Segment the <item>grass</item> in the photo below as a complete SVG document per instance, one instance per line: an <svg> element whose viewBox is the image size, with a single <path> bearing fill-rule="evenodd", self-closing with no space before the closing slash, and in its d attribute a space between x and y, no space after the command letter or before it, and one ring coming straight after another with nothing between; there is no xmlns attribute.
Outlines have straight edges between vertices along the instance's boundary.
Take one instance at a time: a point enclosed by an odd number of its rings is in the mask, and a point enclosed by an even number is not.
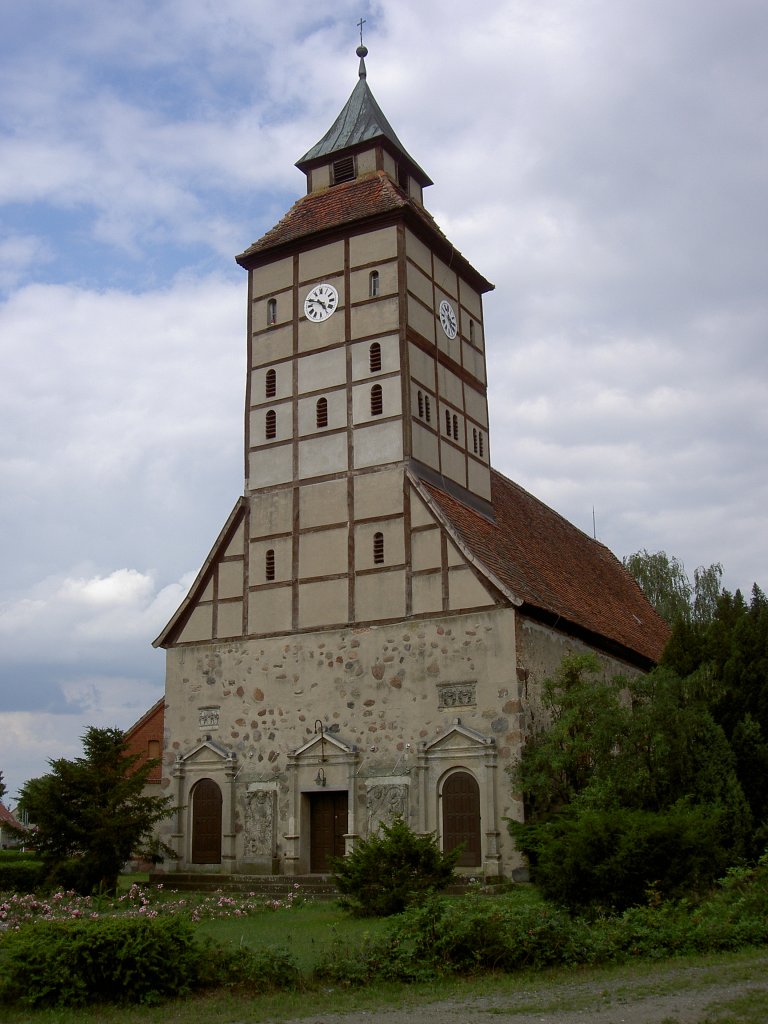
<svg viewBox="0 0 768 1024"><path fill-rule="evenodd" d="M415 1008L440 1000L492 999L494 1005L484 1007L490 1022L503 1016L512 1024L519 1014L555 1014L577 1009L586 1014L608 1008L619 1009L644 996L694 992L715 981L722 985L765 979L768 960L765 952L752 950L734 954L691 958L578 971L573 968L448 980L410 986L376 984L361 990L325 989L251 997L220 993L149 1007L124 1008L102 1007L75 1010L17 1011L2 1010L2 1024L201 1024L230 1024L235 1021L263 1024L314 1015L323 1010L339 1013L369 1013L378 1008ZM764 1024L768 1018L768 991L757 991L708 1006L697 1024ZM680 1024L672 1014L665 1024Z"/></svg>
<svg viewBox="0 0 768 1024"><path fill-rule="evenodd" d="M619 1015L634 1002L651 997L680 996L701 991L705 997L697 1024L764 1024L768 1017L768 989L745 991L730 999L722 986L742 986L768 977L768 953L764 948L717 955L636 962L614 967L526 970L515 974L441 978L413 985L377 981L359 988L312 981L312 968L338 938L351 948L389 928L387 920L351 918L332 902L300 902L274 910L257 908L245 916L234 916L226 911L204 915L196 928L218 942L255 947L282 947L290 950L307 980L305 990L253 996L223 990L154 1007L95 1007L90 1009L33 1011L0 1007L0 1020L5 1024L186 1024L218 1024L276 1022L313 1015L325 1010L335 1013L368 1014L378 1008L411 1008L441 1000L488 999L482 1009L491 1021L505 1016L511 1024L522 1014L557 1015L576 1010L586 1016L611 1008ZM509 895L516 901L534 905L542 900L534 889L521 888ZM166 889L156 899L172 903L179 896ZM672 1012L664 1024L681 1024ZM197 897L193 902L216 901L216 897Z"/></svg>
<svg viewBox="0 0 768 1024"><path fill-rule="evenodd" d="M316 902L286 911L269 911L246 918L225 918L202 921L199 926L201 932L220 942L230 942L237 945L283 947L288 948L295 957L302 972L309 973L330 944L342 934L345 941L353 945L370 936L383 932L388 926L386 919L352 919L334 903Z"/></svg>

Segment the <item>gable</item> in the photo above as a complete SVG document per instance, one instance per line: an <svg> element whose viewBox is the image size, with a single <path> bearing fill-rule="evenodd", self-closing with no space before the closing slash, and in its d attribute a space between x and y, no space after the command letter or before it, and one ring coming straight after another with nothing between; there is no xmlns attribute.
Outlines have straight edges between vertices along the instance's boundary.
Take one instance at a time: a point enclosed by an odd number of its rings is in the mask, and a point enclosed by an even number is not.
<svg viewBox="0 0 768 1024"><path fill-rule="evenodd" d="M243 623L245 592L245 574L248 503L240 497L183 602L163 631L153 642L154 647L243 637L245 631Z"/></svg>

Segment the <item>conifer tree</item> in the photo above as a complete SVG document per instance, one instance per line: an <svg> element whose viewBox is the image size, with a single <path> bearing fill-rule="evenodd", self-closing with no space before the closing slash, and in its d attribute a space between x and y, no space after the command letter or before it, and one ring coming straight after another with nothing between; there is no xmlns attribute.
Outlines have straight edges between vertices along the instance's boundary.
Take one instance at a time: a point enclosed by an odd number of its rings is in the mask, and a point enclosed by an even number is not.
<svg viewBox="0 0 768 1024"><path fill-rule="evenodd" d="M82 737L84 756L71 761L63 758L50 759L50 773L30 780L22 787L19 806L36 826L35 846L48 865L52 882L58 882L85 894L93 892L115 893L121 867L151 835L154 825L171 813L172 799L165 797L144 795L143 788L157 760L144 760L141 755L128 753L123 733L119 729L90 727Z"/></svg>

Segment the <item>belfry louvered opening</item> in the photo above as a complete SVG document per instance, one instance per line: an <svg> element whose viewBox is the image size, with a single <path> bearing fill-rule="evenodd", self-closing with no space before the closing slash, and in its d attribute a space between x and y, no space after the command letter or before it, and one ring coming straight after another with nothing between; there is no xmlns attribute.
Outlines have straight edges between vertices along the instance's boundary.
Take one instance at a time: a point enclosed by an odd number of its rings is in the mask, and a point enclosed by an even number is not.
<svg viewBox="0 0 768 1024"><path fill-rule="evenodd" d="M335 160L332 165L333 183L338 184L355 178L355 165L354 156L349 156Z"/></svg>
<svg viewBox="0 0 768 1024"><path fill-rule="evenodd" d="M374 564L383 564L384 560L384 537L382 532L375 532L373 539L373 558Z"/></svg>

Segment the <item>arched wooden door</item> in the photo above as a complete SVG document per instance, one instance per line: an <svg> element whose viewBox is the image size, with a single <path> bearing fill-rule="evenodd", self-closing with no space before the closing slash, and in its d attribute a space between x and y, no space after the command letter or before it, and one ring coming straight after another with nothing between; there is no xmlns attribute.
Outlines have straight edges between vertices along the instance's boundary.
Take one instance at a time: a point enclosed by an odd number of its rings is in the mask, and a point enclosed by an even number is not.
<svg viewBox="0 0 768 1024"><path fill-rule="evenodd" d="M459 866L475 867L481 864L480 798L479 787L474 777L467 772L455 772L445 780L442 791L443 848L446 853L460 844L465 844L458 862Z"/></svg>
<svg viewBox="0 0 768 1024"><path fill-rule="evenodd" d="M219 786L210 779L203 779L196 783L191 792L192 822L192 846L191 861L197 864L221 864L222 828L222 795Z"/></svg>

